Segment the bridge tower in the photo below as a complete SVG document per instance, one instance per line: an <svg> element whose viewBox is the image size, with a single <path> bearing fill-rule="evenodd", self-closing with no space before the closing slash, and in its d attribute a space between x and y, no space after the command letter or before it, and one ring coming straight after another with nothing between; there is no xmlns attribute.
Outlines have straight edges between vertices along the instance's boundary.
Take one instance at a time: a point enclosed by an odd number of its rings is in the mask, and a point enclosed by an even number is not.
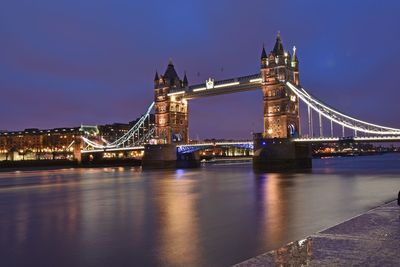
<svg viewBox="0 0 400 267"><path fill-rule="evenodd" d="M154 80L155 114L155 135L157 142L161 144L184 143L188 143L188 104L186 99L182 98L182 96L170 94L171 89L176 90L183 89L188 86L188 81L185 73L183 80L180 79L171 60L170 60L164 75L160 75L156 72Z"/></svg>
<svg viewBox="0 0 400 267"><path fill-rule="evenodd" d="M299 75L298 66L299 64L295 46L292 55L284 49L279 31L273 49L268 56L263 46L261 57L261 70L262 86L264 106L264 130L263 134L264 138L288 138L298 136L300 132L299 107L299 101L295 95L290 90L286 88L284 81L289 81L295 85L299 85Z"/></svg>

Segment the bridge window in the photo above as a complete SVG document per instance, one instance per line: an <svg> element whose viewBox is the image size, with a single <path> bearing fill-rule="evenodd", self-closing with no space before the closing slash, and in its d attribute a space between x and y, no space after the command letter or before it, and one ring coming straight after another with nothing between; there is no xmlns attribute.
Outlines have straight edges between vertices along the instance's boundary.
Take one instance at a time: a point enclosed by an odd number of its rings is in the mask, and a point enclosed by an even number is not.
<svg viewBox="0 0 400 267"><path fill-rule="evenodd" d="M164 106L159 106L159 112L165 112L166 111L166 107Z"/></svg>
<svg viewBox="0 0 400 267"><path fill-rule="evenodd" d="M273 112L280 112L280 107L281 106L277 105L273 107Z"/></svg>

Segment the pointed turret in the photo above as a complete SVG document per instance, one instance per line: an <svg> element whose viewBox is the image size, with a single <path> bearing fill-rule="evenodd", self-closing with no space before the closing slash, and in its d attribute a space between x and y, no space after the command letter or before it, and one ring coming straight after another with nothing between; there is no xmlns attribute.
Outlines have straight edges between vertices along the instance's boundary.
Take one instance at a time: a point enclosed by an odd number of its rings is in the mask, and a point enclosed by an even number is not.
<svg viewBox="0 0 400 267"><path fill-rule="evenodd" d="M154 79L154 84L155 88L159 87L160 83L160 78L158 74L158 71L156 71Z"/></svg>
<svg viewBox="0 0 400 267"><path fill-rule="evenodd" d="M188 85L188 81L186 73L186 70L184 73L183 83L182 81L183 85L183 87L187 87Z"/></svg>
<svg viewBox="0 0 400 267"><path fill-rule="evenodd" d="M268 58L266 53L264 43L263 46L261 56L261 68L265 68L267 65Z"/></svg>
<svg viewBox="0 0 400 267"><path fill-rule="evenodd" d="M177 77L179 81L179 77L175 70L174 63L173 65L171 58L168 63L167 69L165 71L164 76L163 76L165 80L173 81L173 79L174 81Z"/></svg>
<svg viewBox="0 0 400 267"><path fill-rule="evenodd" d="M264 43L263 46L261 55L261 59L266 59L267 58L267 54L266 53Z"/></svg>
<svg viewBox="0 0 400 267"><path fill-rule="evenodd" d="M275 56L282 55L280 56L284 55L284 50L281 38L281 37L279 30L276 38L276 41L272 52Z"/></svg>
<svg viewBox="0 0 400 267"><path fill-rule="evenodd" d="M293 55L291 61L291 66L296 70L298 70L298 67L299 63L296 50L297 50L295 46L293 48Z"/></svg>

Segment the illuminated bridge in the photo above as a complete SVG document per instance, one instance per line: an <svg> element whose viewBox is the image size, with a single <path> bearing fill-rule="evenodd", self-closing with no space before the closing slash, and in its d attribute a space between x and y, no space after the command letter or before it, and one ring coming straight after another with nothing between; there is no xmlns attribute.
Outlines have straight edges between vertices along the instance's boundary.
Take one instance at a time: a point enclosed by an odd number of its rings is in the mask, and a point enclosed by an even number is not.
<svg viewBox="0 0 400 267"><path fill-rule="evenodd" d="M357 119L336 110L330 107L311 95L303 88L299 88L286 81L280 81L285 84L287 90L292 92L307 106L308 114L307 114L309 129L308 127L307 137L292 137L293 142L325 143L329 143L348 140L352 140L358 142L396 142L400 141L400 129L382 126ZM124 135L115 141L110 143L103 139L102 142L91 141L88 137L82 137L87 145L82 153L108 151L139 150L144 149L143 145L149 142L154 137L155 127L150 128L148 132L140 139L136 138L138 132L144 130L144 122L149 119L150 114L153 110L154 106L154 101L139 121ZM168 96L181 96L187 99L192 99L235 92L240 92L250 90L260 89L262 81L259 75L252 75L221 81L217 81L214 86L207 87L207 83L188 87L184 90L170 92ZM243 142L223 142L192 144L178 144L178 153L185 153L214 146L234 146L252 149L252 141L245 141ZM313 113L317 115L320 131L317 137L309 137L314 135L313 130ZM324 136L323 119L329 120L330 124L329 132L328 136ZM333 136L333 132L334 126L339 126L343 136ZM353 136L345 136L345 129L349 129L354 133Z"/></svg>
<svg viewBox="0 0 400 267"><path fill-rule="evenodd" d="M191 144L189 140L188 123L189 118L188 102L201 98L252 90L262 90L264 105L263 138L270 139L286 139L293 143L324 143L344 141L365 142L395 142L400 141L400 129L384 126L359 119L337 110L311 94L299 81L299 62L295 46L292 53L284 50L280 35L278 34L274 47L268 55L263 47L261 55L261 67L258 73L250 75L221 80L207 79L203 84L189 85L186 73L181 81L171 61L163 75L155 74L154 83L154 100L141 118L128 132L112 142L108 141L101 137L82 137L86 145L81 153L133 150L143 150L146 144L163 145L176 144L178 154L192 153L199 150L214 146L227 146L254 149L253 141L204 143ZM153 112L155 116L155 125L151 127L144 127ZM300 118L306 118L307 130L300 132ZM301 116L300 111L300 105L305 106L306 113Z"/></svg>

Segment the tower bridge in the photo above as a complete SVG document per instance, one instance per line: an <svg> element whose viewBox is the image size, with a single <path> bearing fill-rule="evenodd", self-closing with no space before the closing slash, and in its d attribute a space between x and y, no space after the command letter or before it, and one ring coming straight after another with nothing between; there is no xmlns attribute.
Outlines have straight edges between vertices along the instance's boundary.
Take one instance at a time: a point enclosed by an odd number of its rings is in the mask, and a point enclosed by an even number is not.
<svg viewBox="0 0 400 267"><path fill-rule="evenodd" d="M261 89L263 94L264 115L263 122L263 133L256 136L251 146L254 150L255 159L259 158L261 165L277 164L276 159L280 162L296 162L295 166L311 164L307 143L336 142L346 140L345 130L353 135L346 138L357 142L389 142L400 141L400 129L383 126L358 119L343 113L337 110L315 97L300 85L299 74L299 63L296 47L291 52L284 50L281 37L278 32L273 49L267 54L263 46L260 59L260 71L254 74L221 80L210 78L201 84L189 85L188 79L185 72L183 79L179 77L171 60L164 74L160 75L156 72L154 79L154 101L143 116L127 133L111 143L104 140L94 140L84 136L83 139L87 145L82 152L127 150L140 147L144 148L145 154L156 154L160 151L176 151L171 153L186 154L193 153L199 149L216 144L189 144L189 102L195 99L213 96ZM306 106L307 110L306 116L308 129L301 131L300 126L300 102ZM154 127L144 129L144 124L154 109L155 123ZM162 161L165 155L162 153L151 158L154 161ZM325 119L330 123L329 134L325 135L327 130L323 128ZM250 143L238 142L224 145L241 145L250 147ZM341 136L334 136L334 130L338 126L341 132ZM159 146L158 151L151 148L145 149L149 146ZM319 134L313 131L316 125L319 130ZM268 142L271 140L279 140L279 142ZM267 149L265 143L271 144ZM142 136L139 140L134 136ZM170 154L167 158L175 158ZM146 133L139 135L139 131ZM270 147L276 145L275 149ZM167 148L173 146L173 149Z"/></svg>

